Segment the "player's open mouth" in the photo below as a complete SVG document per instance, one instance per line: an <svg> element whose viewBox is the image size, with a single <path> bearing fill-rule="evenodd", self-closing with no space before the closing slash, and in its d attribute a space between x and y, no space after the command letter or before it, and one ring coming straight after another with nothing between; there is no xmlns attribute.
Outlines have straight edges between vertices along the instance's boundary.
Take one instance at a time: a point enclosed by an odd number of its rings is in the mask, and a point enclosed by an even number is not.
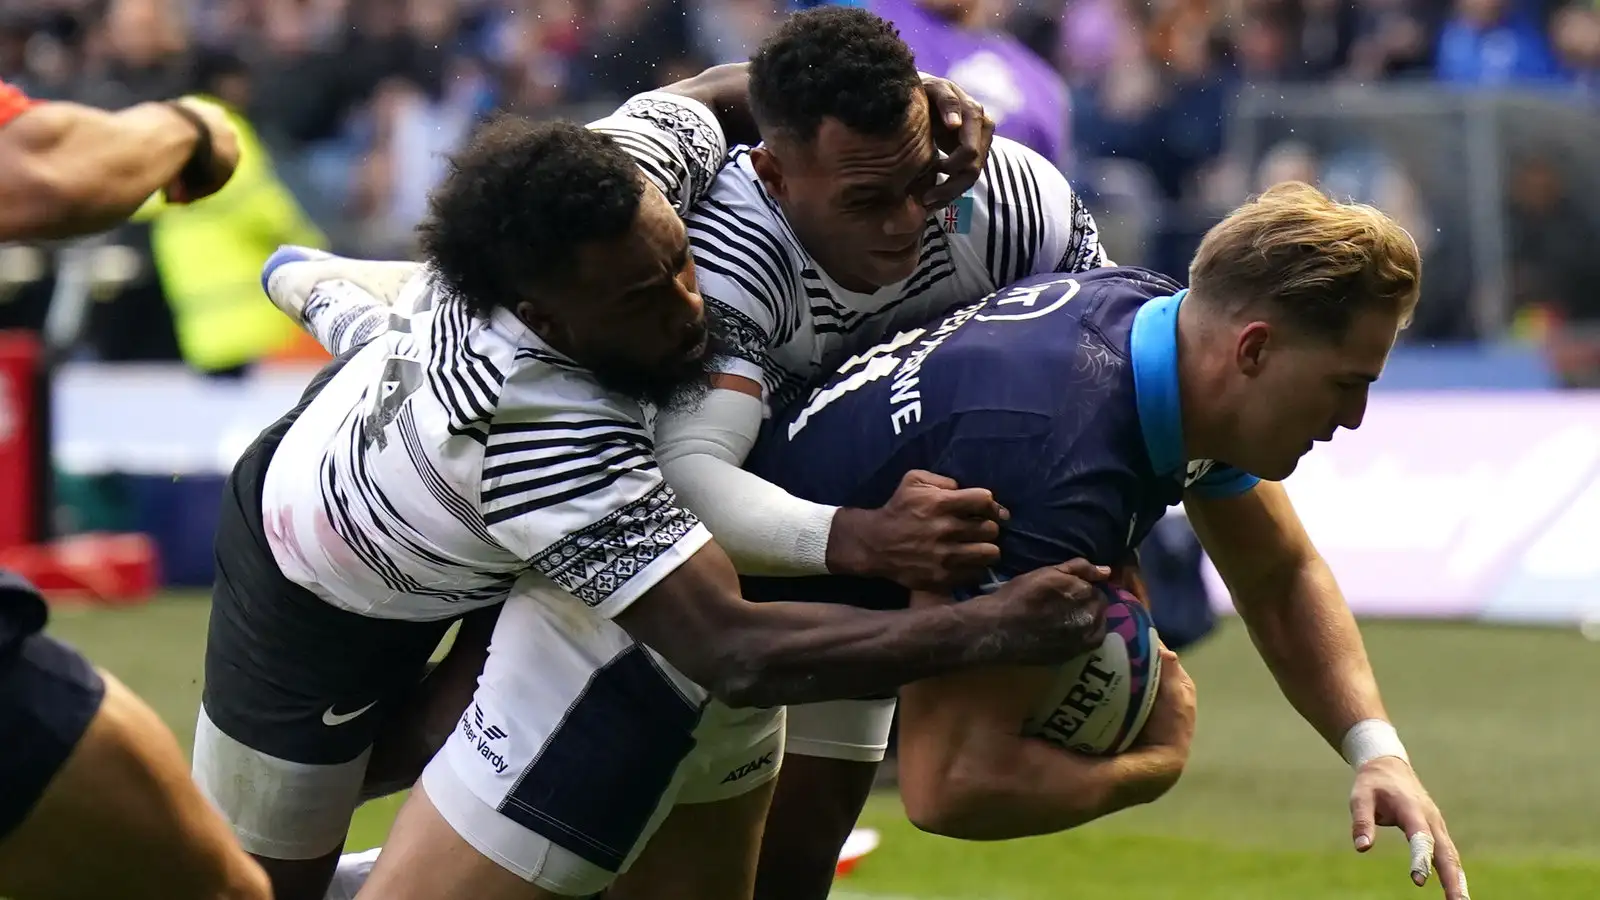
<svg viewBox="0 0 1600 900"><path fill-rule="evenodd" d="M871 251L873 255L887 259L892 259L897 261L903 259L914 252L917 248L919 244L920 238L912 241L900 248L896 249L883 249Z"/></svg>

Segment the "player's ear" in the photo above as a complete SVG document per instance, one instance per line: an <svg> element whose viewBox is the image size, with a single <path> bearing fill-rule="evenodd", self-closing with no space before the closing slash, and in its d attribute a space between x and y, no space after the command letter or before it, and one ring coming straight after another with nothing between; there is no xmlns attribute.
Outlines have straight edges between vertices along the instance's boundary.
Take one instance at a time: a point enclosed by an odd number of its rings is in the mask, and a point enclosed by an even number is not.
<svg viewBox="0 0 1600 900"><path fill-rule="evenodd" d="M1267 356L1273 348L1273 330L1269 323L1262 321L1252 321L1244 326L1239 333L1236 344L1236 367L1247 377L1255 377L1263 370Z"/></svg>
<svg viewBox="0 0 1600 900"><path fill-rule="evenodd" d="M750 151L752 166L768 192L775 198L781 199L786 195L782 168L776 155L766 146L758 146Z"/></svg>
<svg viewBox="0 0 1600 900"><path fill-rule="evenodd" d="M514 311L519 319L542 340L559 349L568 345L564 333L556 319L549 314L544 304L531 300L522 300L515 305Z"/></svg>

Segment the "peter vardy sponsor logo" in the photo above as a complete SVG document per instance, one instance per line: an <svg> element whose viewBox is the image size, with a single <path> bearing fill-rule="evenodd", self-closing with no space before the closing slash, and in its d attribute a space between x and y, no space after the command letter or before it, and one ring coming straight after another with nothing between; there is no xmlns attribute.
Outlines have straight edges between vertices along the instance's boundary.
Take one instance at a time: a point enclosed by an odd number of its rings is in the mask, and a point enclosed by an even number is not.
<svg viewBox="0 0 1600 900"><path fill-rule="evenodd" d="M464 715L460 721L460 725L463 735L482 757L493 766L497 774L504 774L508 767L503 755L492 748L494 744L506 738L507 734L498 726L486 723L485 716L480 706L474 703L468 714Z"/></svg>

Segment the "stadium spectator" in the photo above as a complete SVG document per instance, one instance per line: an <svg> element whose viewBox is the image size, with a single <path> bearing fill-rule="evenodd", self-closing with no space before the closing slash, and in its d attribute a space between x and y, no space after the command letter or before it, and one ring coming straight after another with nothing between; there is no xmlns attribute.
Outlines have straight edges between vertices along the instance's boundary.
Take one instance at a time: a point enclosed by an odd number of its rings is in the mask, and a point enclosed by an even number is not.
<svg viewBox="0 0 1600 900"><path fill-rule="evenodd" d="M1561 79L1563 74L1534 8L1508 0L1456 0L1454 13L1446 23L1439 38L1437 75L1442 82L1467 86L1502 86L1520 83L1551 83Z"/></svg>
<svg viewBox="0 0 1600 900"><path fill-rule="evenodd" d="M233 179L212 198L191 206L172 206L154 197L139 216L151 219L152 256L172 315L180 350L186 362L196 371L219 376L242 374L254 362L296 340L299 330L262 295L259 282L259 263L284 241L320 247L327 241L275 174L270 156L241 111L248 107L252 83L245 64L232 54L208 51L198 58L198 72L208 98L221 105L243 151Z"/></svg>
<svg viewBox="0 0 1600 900"><path fill-rule="evenodd" d="M1000 28L998 10L992 0L871 0L868 9L894 24L915 55L919 69L958 82L981 103L996 125L996 134L1017 141L1061 166L1070 159L1067 130L1069 105L1065 80L1045 61Z"/></svg>

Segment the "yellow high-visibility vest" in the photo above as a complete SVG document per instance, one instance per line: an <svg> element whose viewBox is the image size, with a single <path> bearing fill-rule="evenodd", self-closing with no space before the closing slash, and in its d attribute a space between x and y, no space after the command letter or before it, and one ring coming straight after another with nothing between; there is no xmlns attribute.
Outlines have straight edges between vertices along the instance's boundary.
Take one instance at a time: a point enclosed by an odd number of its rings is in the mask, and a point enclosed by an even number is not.
<svg viewBox="0 0 1600 900"><path fill-rule="evenodd" d="M245 117L223 106L239 137L240 163L228 184L214 195L189 205L169 205L157 194L135 217L151 221L151 246L158 277L172 313L179 346L187 364L202 371L222 370L259 360L292 341L300 328L272 305L260 286L260 267L279 245L289 243L324 248L326 240L273 170L269 155Z"/></svg>

